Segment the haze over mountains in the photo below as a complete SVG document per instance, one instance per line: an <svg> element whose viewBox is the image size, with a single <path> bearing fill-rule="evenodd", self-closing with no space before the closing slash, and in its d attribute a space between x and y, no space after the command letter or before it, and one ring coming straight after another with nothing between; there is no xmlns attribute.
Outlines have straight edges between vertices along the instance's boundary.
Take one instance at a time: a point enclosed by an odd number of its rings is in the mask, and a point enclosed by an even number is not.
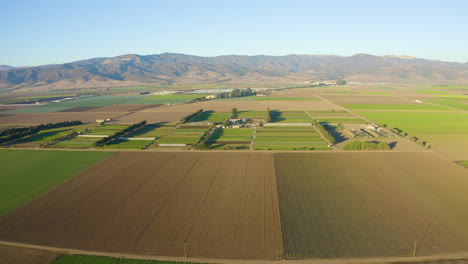
<svg viewBox="0 0 468 264"><path fill-rule="evenodd" d="M96 58L63 64L16 68L5 65L0 65L0 90L32 90L39 91L84 88L140 86L171 84L233 83L314 82L328 80L344 79L348 81L357 82L454 83L468 83L468 63L458 63L427 60L405 56L376 56L364 54L359 54L349 57L326 55L249 56L234 55L211 57L204 57L171 53L140 56L131 54L108 58Z"/></svg>

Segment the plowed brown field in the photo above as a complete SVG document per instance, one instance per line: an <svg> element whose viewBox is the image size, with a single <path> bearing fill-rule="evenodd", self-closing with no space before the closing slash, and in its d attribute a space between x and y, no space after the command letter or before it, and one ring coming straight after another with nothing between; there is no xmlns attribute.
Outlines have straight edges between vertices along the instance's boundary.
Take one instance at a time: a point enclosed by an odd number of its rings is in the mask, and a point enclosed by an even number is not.
<svg viewBox="0 0 468 264"><path fill-rule="evenodd" d="M0 245L0 263L5 264L49 264L57 257L57 253L48 252L40 250L11 247L9 246Z"/></svg>
<svg viewBox="0 0 468 264"><path fill-rule="evenodd" d="M273 155L265 153L151 153L121 152L79 175L43 196L0 219L0 240L96 251L174 256L207 257L272 259L282 254L281 234Z"/></svg>

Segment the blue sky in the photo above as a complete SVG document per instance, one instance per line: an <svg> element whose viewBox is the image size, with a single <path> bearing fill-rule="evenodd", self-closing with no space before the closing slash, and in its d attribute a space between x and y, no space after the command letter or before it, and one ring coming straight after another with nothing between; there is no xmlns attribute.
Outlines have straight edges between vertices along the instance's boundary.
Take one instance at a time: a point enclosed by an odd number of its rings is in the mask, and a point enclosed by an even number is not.
<svg viewBox="0 0 468 264"><path fill-rule="evenodd" d="M0 0L0 64L27 66L67 62L96 57L108 57L131 53L146 55L167 52L183 53L204 56L212 56L233 54L248 55L329 54L349 56L358 53L367 53L375 55L402 54L431 59L464 62L468 61L468 14L468 1L435 0L391 1L339 1L335 0L321 1L307 0L268 1L242 0L232 1L136 0L132 1L114 0L76 0Z"/></svg>

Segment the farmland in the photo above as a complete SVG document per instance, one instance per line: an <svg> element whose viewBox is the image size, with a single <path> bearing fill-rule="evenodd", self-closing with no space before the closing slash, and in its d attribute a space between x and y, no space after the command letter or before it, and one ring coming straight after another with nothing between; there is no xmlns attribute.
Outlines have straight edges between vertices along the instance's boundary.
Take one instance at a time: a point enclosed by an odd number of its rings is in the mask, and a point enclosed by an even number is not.
<svg viewBox="0 0 468 264"><path fill-rule="evenodd" d="M51 246L100 251L172 256L184 256L184 250L190 258L200 256L207 257L271 259L282 254L282 245L273 158L272 154L252 153L155 153L120 152L80 174L25 206L0 219L0 240L34 243Z"/></svg>
<svg viewBox="0 0 468 264"><path fill-rule="evenodd" d="M414 105L406 104L408 105L400 104L348 104L343 106L350 109L367 110L451 110L444 107L434 105L412 104Z"/></svg>
<svg viewBox="0 0 468 264"><path fill-rule="evenodd" d="M31 264L50 264L57 257L57 253L48 252L40 250L19 248L1 245L0 246L0 263L5 264L20 264L24 263Z"/></svg>
<svg viewBox="0 0 468 264"><path fill-rule="evenodd" d="M230 115L230 113L226 112L205 111L204 111L194 116L191 120L190 118L189 122L203 122L220 123L225 121Z"/></svg>
<svg viewBox="0 0 468 264"><path fill-rule="evenodd" d="M311 126L309 127L264 127L257 129L257 133L254 148L257 150L298 150L321 149L329 149L326 142L322 139L316 130Z"/></svg>
<svg viewBox="0 0 468 264"><path fill-rule="evenodd" d="M217 128L208 140L209 147L212 148L233 147L245 149L248 149L254 132L253 128Z"/></svg>
<svg viewBox="0 0 468 264"><path fill-rule="evenodd" d="M418 242L417 255L468 250L468 225L465 219L468 215L468 209L465 205L468 201L464 189L468 181L465 169L429 153L381 153L377 155L364 153L328 153L294 154L275 154L275 161L285 258L299 259L304 258L346 258L380 256L410 256L413 252L414 242Z"/></svg>
<svg viewBox="0 0 468 264"><path fill-rule="evenodd" d="M106 149L143 149L149 146L155 140L134 140L122 139L118 139L103 147Z"/></svg>
<svg viewBox="0 0 468 264"><path fill-rule="evenodd" d="M302 111L282 111L272 110L272 115L271 122L278 123L311 123L312 119L308 116L306 112Z"/></svg>
<svg viewBox="0 0 468 264"><path fill-rule="evenodd" d="M0 215L4 214L24 204L28 201L37 197L48 190L88 167L109 156L111 153L103 152L84 152L62 151L10 150L0 150L0 162L2 169L2 177L0 177Z"/></svg>
<svg viewBox="0 0 468 264"><path fill-rule="evenodd" d="M158 141L158 143L167 144L181 144L196 145L204 134L205 134L211 126L205 125L192 125L188 124L186 125L182 125L178 127L174 130L168 135Z"/></svg>
<svg viewBox="0 0 468 264"><path fill-rule="evenodd" d="M145 260L127 259L107 257L97 256L73 255L65 256L60 257L56 260L50 264L193 264L195 263L185 262L160 261ZM48 264L50 263L43 263Z"/></svg>
<svg viewBox="0 0 468 264"><path fill-rule="evenodd" d="M88 129L92 129L95 125L79 125L75 126L71 126L51 129L43 130L36 134L19 140L13 143L18 146L18 144L22 146L35 146L41 143L48 143L65 136L73 132L82 132Z"/></svg>
<svg viewBox="0 0 468 264"><path fill-rule="evenodd" d="M269 97L253 96L250 96L246 97L240 97L234 98L220 99L218 100L235 101L315 101L319 100L318 98L314 97L273 97L267 96Z"/></svg>

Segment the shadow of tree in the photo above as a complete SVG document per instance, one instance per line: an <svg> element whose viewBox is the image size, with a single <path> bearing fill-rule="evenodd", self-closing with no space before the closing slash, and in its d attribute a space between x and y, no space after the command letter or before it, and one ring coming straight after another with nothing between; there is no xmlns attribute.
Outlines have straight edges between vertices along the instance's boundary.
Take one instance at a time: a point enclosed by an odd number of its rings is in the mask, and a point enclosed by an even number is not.
<svg viewBox="0 0 468 264"><path fill-rule="evenodd" d="M279 122L285 120L284 116L283 118L282 116L282 112L281 112L277 110L271 110L271 122Z"/></svg>

